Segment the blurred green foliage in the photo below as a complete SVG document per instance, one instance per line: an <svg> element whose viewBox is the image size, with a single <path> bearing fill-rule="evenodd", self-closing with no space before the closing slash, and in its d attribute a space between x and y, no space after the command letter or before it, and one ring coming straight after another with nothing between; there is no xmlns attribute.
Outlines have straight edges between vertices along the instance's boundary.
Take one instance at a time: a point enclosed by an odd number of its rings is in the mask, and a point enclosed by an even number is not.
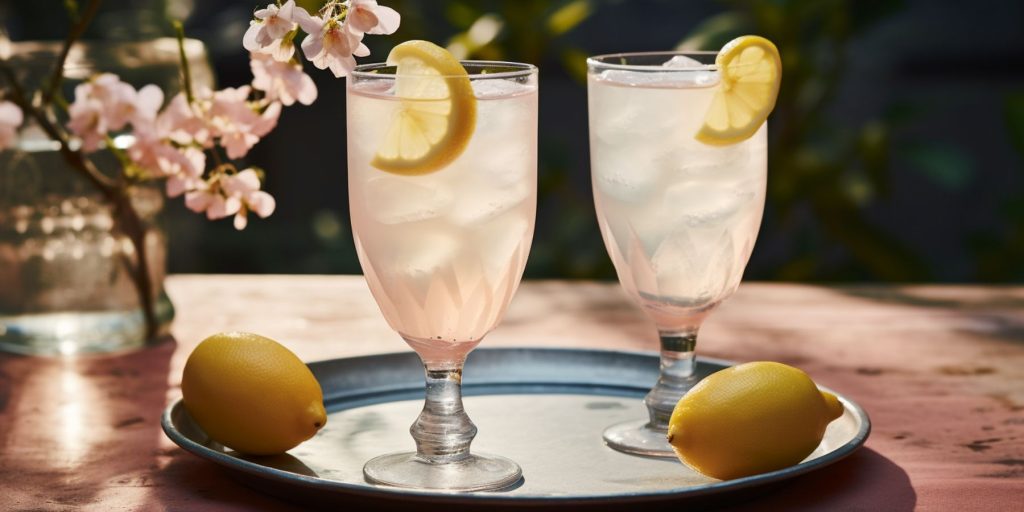
<svg viewBox="0 0 1024 512"><path fill-rule="evenodd" d="M828 112L846 70L849 41L901 8L901 2L889 0L723 0L725 11L708 19L679 44L679 49L716 49L735 36L750 33L762 34L778 44L784 63L783 84L771 123L769 199L765 233L783 233L786 242L762 277L791 280L881 279L895 281L921 281L931 277L925 262L902 241L866 219L865 210L872 202L888 198L894 129L915 116L912 107L896 104L876 118L857 126L830 117ZM624 9L623 3L580 0L546 2L529 0L515 3L462 0L446 1L447 20L461 31L450 39L455 43L471 38L474 26L482 19L500 20L502 29L498 36L470 48L464 58L499 58L537 62L549 51L558 56L565 71L583 84L588 49L565 44L563 37L600 9ZM557 146L558 140L542 141L541 198L558 198L558 220L554 233L539 232L530 270L532 275L607 277L612 273L606 257L594 257L596 236L590 199L581 197L569 176L569 148ZM970 178L970 161L958 149L912 141L900 145L900 158L937 185L953 188L962 187ZM841 248L838 258L822 258L822 254Z"/></svg>
<svg viewBox="0 0 1024 512"><path fill-rule="evenodd" d="M678 49L716 49L739 34L761 34L778 44L784 64L782 87L770 124L769 196L764 225L750 273L757 278L806 281L845 281L858 280L925 281L942 274L943 260L924 253L919 242L912 247L904 234L882 224L876 213L892 206L897 215L916 207L904 194L894 199L893 184L910 182L955 195L968 193L978 180L973 159L957 145L913 138L914 129L942 106L925 99L895 102L859 114L855 123L841 113L841 87L850 83L851 52L858 42L908 7L903 0L711 0L715 4L694 6L694 17L705 17L710 7L719 10L692 29L665 36L665 49L678 40ZM549 102L571 97L577 110L585 99L586 56L602 51L634 49L625 40L619 49L609 39L646 30L644 8L676 5L677 0L382 0L402 13L402 27L396 37L367 39L377 59L400 39L424 38L444 45L461 58L524 61L541 65L541 137L539 143L539 223L527 270L528 277L614 278L614 272L599 235L589 184L585 121L573 122L584 131L570 134L551 118L567 110ZM182 267L190 271L235 271L358 272L346 215L329 203L310 213L297 211L291 220L271 218L259 233L234 233L229 225L204 225L200 219L170 227L173 236L194 240L194 259ZM999 222L969 238L973 279L991 282L1024 279L1024 192L1009 191L1009 197L997 205ZM95 30L111 37L162 35L166 17L200 4L170 0L110 0L111 15L102 18ZM1024 92L1006 97L1005 120L1008 137L1021 155L1015 173L1024 172ZM56 34L65 29L43 15L53 2L17 4L26 33ZM209 254L241 254L242 248L258 246L263 239L282 249L219 267L210 262L236 258L209 258ZM634 24L620 33L594 32L592 28L609 29L608 18ZM296 0L314 12L324 0ZM236 39L229 38L232 53L238 51ZM239 6L234 0L220 0L223 5ZM673 19L656 25L671 27ZM265 1L251 0L253 8Z"/></svg>
<svg viewBox="0 0 1024 512"><path fill-rule="evenodd" d="M849 40L900 8L900 2L886 0L726 0L730 10L706 21L679 48L716 48L732 38L745 33L758 33L777 43L783 62L783 80L775 111L770 119L769 180L769 221L775 224L773 231L784 231L797 242L785 248L772 277L789 280L841 280L870 278L898 281L920 281L930 277L924 262L901 241L867 220L863 212L868 203L888 197L893 128L907 115L905 109L894 108L881 116L857 126L830 117L828 111L845 74ZM935 180L956 186L965 179L965 164L959 154L922 143L908 146L909 156ZM828 247L840 246L844 253L838 264L821 257Z"/></svg>
<svg viewBox="0 0 1024 512"><path fill-rule="evenodd" d="M977 278L982 281L993 282L1019 281L1024 280L1024 215L1024 192L1018 192L1001 205L1001 215L1010 222L1005 232L983 233L977 234L970 240L977 262ZM1015 171L1024 174L1024 91L1007 96L1005 103L1005 113L1008 135L1020 158Z"/></svg>
<svg viewBox="0 0 1024 512"><path fill-rule="evenodd" d="M871 221L866 213L871 206L889 199L894 162L938 187L961 191L972 180L972 161L957 147L903 138L894 144L894 134L919 118L920 106L894 103L858 126L829 114L848 69L848 52L852 40L904 8L901 0L719 0L724 11L709 18L679 42L678 49L717 49L736 36L750 33L763 35L778 44L784 64L783 82L770 130L768 210L762 234L774 238L772 256L757 269L757 277L801 281L837 281L860 280L923 281L933 277L926 261L900 238ZM606 9L622 12L630 6L617 0L525 0L514 2L494 0L448 0L442 3L443 20L429 16L437 4L406 0L390 2L403 13L403 37L423 37L444 43L460 58L501 59L550 64L555 59L585 94L586 57L594 51L572 42L572 31ZM615 274L600 242L588 186L573 174L583 156L558 134L546 133L540 141L540 217L558 220L540 224L527 272L530 277L611 277ZM996 279L1014 265L1001 261L1011 257L999 249L1000 235L980 235L976 241L981 279ZM1018 214L1017 244L1024 252L1024 197L1017 203L1007 205L1008 215Z"/></svg>

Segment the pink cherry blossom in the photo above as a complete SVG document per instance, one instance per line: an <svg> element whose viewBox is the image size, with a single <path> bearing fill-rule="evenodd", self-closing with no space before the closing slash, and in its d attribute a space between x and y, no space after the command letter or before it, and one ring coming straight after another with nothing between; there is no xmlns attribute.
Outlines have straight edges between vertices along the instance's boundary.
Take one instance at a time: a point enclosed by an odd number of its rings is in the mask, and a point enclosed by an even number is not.
<svg viewBox="0 0 1024 512"><path fill-rule="evenodd" d="M176 143L184 145L194 143L207 146L211 143L211 135L206 121L196 113L198 109L189 103L184 93L179 93L171 99L169 103L159 115L157 121L160 130ZM208 89L204 89L196 93L196 99L207 100L214 94Z"/></svg>
<svg viewBox="0 0 1024 512"><path fill-rule="evenodd" d="M302 41L301 46L306 57L319 69L329 69L337 77L345 76L357 65L352 55L361 56L369 55L369 49L361 42L362 34L354 33L336 19L323 20L318 17L311 16L298 19L300 25L309 35Z"/></svg>
<svg viewBox="0 0 1024 512"><path fill-rule="evenodd" d="M8 147L12 146L17 134L17 128L23 123L23 113L14 103L7 101L0 101L0 152Z"/></svg>
<svg viewBox="0 0 1024 512"><path fill-rule="evenodd" d="M85 99L77 100L68 107L69 121L67 125L69 130L80 138L82 142L82 151L91 152L98 150L108 130L105 119L102 115L103 106L100 102Z"/></svg>
<svg viewBox="0 0 1024 512"><path fill-rule="evenodd" d="M162 164L162 168L169 176L166 183L166 191L169 197L176 197L186 192L200 188L204 182L201 177L205 169L206 155L202 150L194 147L188 147L175 152L174 156Z"/></svg>
<svg viewBox="0 0 1024 512"><path fill-rule="evenodd" d="M139 89L135 97L131 111L129 116L129 120L133 126L145 124L155 124L159 111L164 99L163 91L157 86L153 84L149 84Z"/></svg>
<svg viewBox="0 0 1024 512"><path fill-rule="evenodd" d="M350 0L350 5L346 21L353 33L364 34L391 34L396 31L400 23L400 15L393 8L378 5L377 0Z"/></svg>
<svg viewBox="0 0 1024 512"><path fill-rule="evenodd" d="M288 33L295 29L296 23L293 18L297 12L308 14L304 9L295 6L294 0L289 0L281 6L274 4L269 4L263 9L258 10L254 13L255 19L250 22L250 26L243 37L243 47L250 52L258 52L270 54L276 59L282 61L289 61L294 53L294 46L289 39L285 40Z"/></svg>
<svg viewBox="0 0 1024 512"><path fill-rule="evenodd" d="M67 125L70 130L82 140L82 149L88 153L97 150L106 135L110 132L123 129L125 125L139 114L137 101L138 93L132 86L121 81L116 75L105 73L95 77L91 80L78 85L75 89L75 99L68 109L70 119ZM147 85L147 93L143 106L149 108L154 93ZM162 102L162 92L159 98Z"/></svg>
<svg viewBox="0 0 1024 512"><path fill-rule="evenodd" d="M202 187L196 189L185 194L185 205L191 210L197 213L205 213L209 220L217 220L238 213L242 206L241 200L237 197L225 197L221 192L220 188L216 184L212 186L204 182Z"/></svg>
<svg viewBox="0 0 1024 512"><path fill-rule="evenodd" d="M210 192L209 187L205 182L200 186L196 187L185 194L185 206L196 213L204 213L207 209L212 201L214 193Z"/></svg>
<svg viewBox="0 0 1024 512"><path fill-rule="evenodd" d="M204 113L212 136L220 138L220 143L225 149L228 157L234 159L243 157L260 139L275 127L281 110L281 104L277 102L270 103L261 115L252 109L247 100L251 92L251 86L243 86L238 88L227 88L215 92L209 107Z"/></svg>
<svg viewBox="0 0 1024 512"><path fill-rule="evenodd" d="M83 95L100 103L103 108L101 113L111 130L120 130L132 119L136 112L137 92L131 85L121 81L119 77L111 73L103 73L75 88L76 100L82 90Z"/></svg>
<svg viewBox="0 0 1024 512"><path fill-rule="evenodd" d="M252 130L254 134L261 138L269 134L276 126L283 108L281 103L275 101L268 106L260 116L258 121L253 125Z"/></svg>
<svg viewBox="0 0 1024 512"><path fill-rule="evenodd" d="M222 178L222 189L227 198L237 198L241 204L235 215L234 226L237 230L243 230L247 225L247 215L249 211L256 213L259 217L264 218L272 214L276 206L276 202L270 194L260 190L260 181L256 171L250 168L233 175Z"/></svg>
<svg viewBox="0 0 1024 512"><path fill-rule="evenodd" d="M279 100L284 106L289 106L298 101L305 105L310 105L316 100L318 91L312 79L303 72L301 64L294 62L280 62L267 55L258 53L251 53L250 65L254 78L252 82L252 87L265 92L269 100Z"/></svg>

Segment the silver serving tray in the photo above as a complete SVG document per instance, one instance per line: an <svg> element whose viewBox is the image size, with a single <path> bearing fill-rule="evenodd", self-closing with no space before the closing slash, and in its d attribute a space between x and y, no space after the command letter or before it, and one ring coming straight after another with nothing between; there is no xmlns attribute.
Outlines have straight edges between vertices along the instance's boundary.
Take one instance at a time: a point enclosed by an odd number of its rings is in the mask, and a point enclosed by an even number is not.
<svg viewBox="0 0 1024 512"><path fill-rule="evenodd" d="M309 365L322 387L329 416L327 425L315 437L283 455L270 457L245 457L210 440L178 400L167 408L161 422L167 437L187 451L222 466L247 485L290 501L319 506L364 505L474 510L515 506L549 508L567 506L609 510L630 504L665 502L692 504L741 500L789 479L839 461L863 445L870 432L870 421L861 407L837 393L846 410L842 416L830 424L821 445L802 463L782 470L723 482L699 474L677 461L633 456L617 452L603 445L602 430L609 425L647 415L641 400L657 379L659 358L653 353L560 349L477 349L469 357L464 378L465 407L480 430L472 449L506 456L520 463L525 477L519 486L500 492L450 493L417 491L366 484L361 473L364 461L384 453L414 449L408 429L422 408L423 385L422 367L413 352L319 361ZM732 365L725 361L698 358L697 373L702 377Z"/></svg>

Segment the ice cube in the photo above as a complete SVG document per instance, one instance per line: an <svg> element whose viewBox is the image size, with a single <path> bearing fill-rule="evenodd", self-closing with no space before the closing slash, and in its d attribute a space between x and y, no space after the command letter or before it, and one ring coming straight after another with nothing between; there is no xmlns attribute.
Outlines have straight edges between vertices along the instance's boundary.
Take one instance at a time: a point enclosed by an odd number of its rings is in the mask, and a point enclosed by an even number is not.
<svg viewBox="0 0 1024 512"><path fill-rule="evenodd" d="M403 234L402 250L393 255L394 259L394 269L407 276L430 276L443 267L450 266L455 255L461 246L459 237L455 234L443 229L421 229L410 229Z"/></svg>
<svg viewBox="0 0 1024 512"><path fill-rule="evenodd" d="M702 67L686 67L666 66L661 68L652 67L650 71L606 70L597 75L596 80L605 81L637 87L679 88L700 87L705 87L713 85L719 81L719 73Z"/></svg>
<svg viewBox="0 0 1024 512"><path fill-rule="evenodd" d="M497 217L521 204L531 193L531 184L522 180L510 186L506 187L468 186L461 189L458 204L451 210L449 217L452 221L461 226L471 226L480 224Z"/></svg>
<svg viewBox="0 0 1024 512"><path fill-rule="evenodd" d="M515 258L517 264L521 264L529 250L531 238L527 236L530 227L527 219L521 215L509 215L495 222L485 230L476 238L472 248L467 249L479 252L485 274L491 281L504 279Z"/></svg>
<svg viewBox="0 0 1024 512"><path fill-rule="evenodd" d="M656 156L657 152L646 145L639 145L632 148L595 148L592 152L592 169L597 187L604 193L621 201L632 202L639 202L648 200L651 194L656 191L661 181L661 176L664 169Z"/></svg>
<svg viewBox="0 0 1024 512"><path fill-rule="evenodd" d="M707 86L712 85L718 82L719 77L718 72L708 69L707 65L696 59L683 55L676 55L669 60L662 64L662 67L673 69L685 70L687 73L662 73L662 75L667 75L675 81L685 84L690 84L698 86Z"/></svg>
<svg viewBox="0 0 1024 512"><path fill-rule="evenodd" d="M667 156L666 165L675 172L682 174L689 178L698 178L719 181L735 181L741 179L743 174L748 172L751 155L749 146L745 144L737 144L720 147L709 146L702 144L687 144L676 149L672 154Z"/></svg>
<svg viewBox="0 0 1024 512"><path fill-rule="evenodd" d="M364 187L364 197L369 214L379 222L390 225L424 220L440 216L447 212L454 199L452 192L440 183L433 181L431 177L400 177L383 175L369 180Z"/></svg>
<svg viewBox="0 0 1024 512"><path fill-rule="evenodd" d="M473 89L475 96L480 99L494 98L526 93L531 91L535 88L530 85L519 83L511 79L479 79L470 81Z"/></svg>
<svg viewBox="0 0 1024 512"><path fill-rule="evenodd" d="M509 139L494 137L478 137L473 140L459 161L453 165L469 167L459 175L474 182L470 187L505 187L514 186L526 180L528 173L536 173L536 155L529 141L515 138ZM508 134L506 129L502 134Z"/></svg>
<svg viewBox="0 0 1024 512"><path fill-rule="evenodd" d="M505 143L491 146L489 154L483 162L487 162L480 167L478 177L490 186L513 187L523 184L529 174L536 172L536 155L528 143L518 144L514 141L506 141Z"/></svg>
<svg viewBox="0 0 1024 512"><path fill-rule="evenodd" d="M673 133L685 117L682 113L667 111L664 95L658 94L651 94L628 87L610 86L597 86L591 90L588 99L592 138L592 142L611 147L630 147L646 144L659 139L664 140L668 134ZM656 83L656 79L652 79L651 83Z"/></svg>
<svg viewBox="0 0 1024 512"><path fill-rule="evenodd" d="M676 55L662 64L662 67L677 69L704 67L705 65L698 60L684 55Z"/></svg>
<svg viewBox="0 0 1024 512"><path fill-rule="evenodd" d="M664 240L652 258L652 267L656 275L658 294L681 304L694 305L706 304L721 298L724 288L732 276L734 262L732 241L727 230L723 230L720 235L710 237L703 235L699 236L683 231L675 233Z"/></svg>
<svg viewBox="0 0 1024 512"><path fill-rule="evenodd" d="M662 206L666 219L673 219L673 224L682 224L693 228L719 225L734 215L745 205L750 203L755 195L753 191L745 187L738 187L734 184L727 184L703 181L687 181L671 186L665 192Z"/></svg>
<svg viewBox="0 0 1024 512"><path fill-rule="evenodd" d="M378 279L388 299L386 308L382 304L382 309L391 322L419 322L423 319L417 312L422 310L433 290L450 288L457 264L456 259L462 246L462 239L455 233L445 228L410 225L391 227L384 240L361 239L368 251L371 270L367 272L368 278ZM405 329L414 328L406 324Z"/></svg>
<svg viewBox="0 0 1024 512"><path fill-rule="evenodd" d="M600 81L614 82L619 84L637 86L648 85L661 83L665 80L658 71L653 71L649 72L641 71L619 70L614 69L601 72L596 78Z"/></svg>

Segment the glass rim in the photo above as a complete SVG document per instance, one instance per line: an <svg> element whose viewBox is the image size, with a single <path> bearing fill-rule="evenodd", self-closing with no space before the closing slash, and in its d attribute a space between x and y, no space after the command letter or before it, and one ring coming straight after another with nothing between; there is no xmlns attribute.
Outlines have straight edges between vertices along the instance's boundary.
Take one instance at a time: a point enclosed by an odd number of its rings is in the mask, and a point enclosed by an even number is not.
<svg viewBox="0 0 1024 512"><path fill-rule="evenodd" d="M513 68L512 70L493 73L472 73L467 69L468 76L472 80L517 78L530 76L539 73L539 68L534 64L507 61L485 60L459 60L460 64L464 67L473 67L484 68L490 66L496 67ZM403 76L427 76L445 78L455 78L463 75L430 75L405 73L405 74L390 73L386 74L376 72L381 69L395 67L384 62L378 62L357 65L348 75L358 78L392 79Z"/></svg>
<svg viewBox="0 0 1024 512"><path fill-rule="evenodd" d="M673 56L700 57L717 56L719 51L694 51L683 50L679 51L624 52L598 55L588 57L586 61L589 68L593 67L603 70L615 70L652 72L656 71L667 72L710 71L717 71L718 67L714 63L682 68L674 68L651 64L622 64L606 61L607 59L640 57L663 56L669 57Z"/></svg>

